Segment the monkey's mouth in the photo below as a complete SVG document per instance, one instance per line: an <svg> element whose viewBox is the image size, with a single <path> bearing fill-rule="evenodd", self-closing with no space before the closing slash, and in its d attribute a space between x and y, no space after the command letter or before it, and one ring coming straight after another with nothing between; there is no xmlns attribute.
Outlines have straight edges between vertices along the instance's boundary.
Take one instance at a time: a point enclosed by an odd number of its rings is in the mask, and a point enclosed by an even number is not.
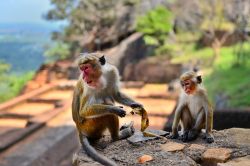
<svg viewBox="0 0 250 166"><path fill-rule="evenodd" d="M88 85L89 84L90 84L94 81L89 80L91 81L86 81Z"/></svg>

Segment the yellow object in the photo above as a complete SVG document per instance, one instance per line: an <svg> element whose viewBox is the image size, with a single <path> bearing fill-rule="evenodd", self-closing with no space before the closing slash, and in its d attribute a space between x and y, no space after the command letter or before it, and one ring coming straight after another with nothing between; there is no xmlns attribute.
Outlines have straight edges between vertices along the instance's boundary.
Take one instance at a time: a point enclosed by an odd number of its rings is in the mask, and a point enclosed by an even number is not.
<svg viewBox="0 0 250 166"><path fill-rule="evenodd" d="M135 108L130 112L133 116L133 114L137 114L141 116L142 117L141 120L141 131L143 132L149 125L149 121L148 116L146 110L142 107L137 107L139 108Z"/></svg>

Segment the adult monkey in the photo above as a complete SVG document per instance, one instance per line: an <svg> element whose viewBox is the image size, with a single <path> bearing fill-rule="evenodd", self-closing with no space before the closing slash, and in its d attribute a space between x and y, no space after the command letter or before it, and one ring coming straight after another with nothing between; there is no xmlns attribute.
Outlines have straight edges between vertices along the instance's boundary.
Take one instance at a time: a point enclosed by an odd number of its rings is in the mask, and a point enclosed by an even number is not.
<svg viewBox="0 0 250 166"><path fill-rule="evenodd" d="M105 129L108 129L110 133L113 140L123 139L129 137L134 133L134 129L132 124L123 128L120 132L119 129L119 121L118 116L123 117L127 114L122 108L118 106L114 106L114 101L123 104L132 108L144 108L141 104L137 103L131 99L121 92L119 86L120 80L117 68L114 66L106 63L105 57L97 53L90 54L85 54L80 56L77 61L81 73L74 91L72 106L72 115L78 131L80 140L82 147L90 157L104 165L112 166L116 165L115 162L96 152L96 151L89 143L89 141L100 139Z"/></svg>
<svg viewBox="0 0 250 166"><path fill-rule="evenodd" d="M193 140L197 138L203 127L206 131L204 138L209 143L215 142L213 136L211 132L213 125L213 110L209 102L205 89L201 86L202 80L201 76L197 76L196 72L190 71L181 75L180 80L181 85L183 90L180 96L178 105L176 109L175 114L174 121L172 127L172 132L169 138L175 139L179 137L177 128L180 120L181 120L183 135L182 133L181 140L184 142Z"/></svg>

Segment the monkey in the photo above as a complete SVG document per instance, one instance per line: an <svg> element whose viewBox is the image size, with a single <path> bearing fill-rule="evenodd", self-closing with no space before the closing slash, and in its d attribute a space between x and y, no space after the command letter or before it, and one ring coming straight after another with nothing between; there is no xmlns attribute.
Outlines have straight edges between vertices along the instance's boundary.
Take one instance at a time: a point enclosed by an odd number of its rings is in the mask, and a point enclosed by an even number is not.
<svg viewBox="0 0 250 166"><path fill-rule="evenodd" d="M201 129L205 128L205 135L202 137L209 143L214 142L214 138L211 132L213 127L213 110L207 96L206 90L201 86L202 80L201 76L192 71L188 71L180 76L180 82L182 89L178 103L175 113L174 120L172 126L172 132L169 137L173 139L180 138L184 142L191 141L197 138L200 133L201 133ZM182 134L179 138L178 130L178 126L181 119Z"/></svg>
<svg viewBox="0 0 250 166"><path fill-rule="evenodd" d="M79 134L80 142L82 147L90 157L104 165L112 166L116 165L115 162L96 152L96 151L90 144L90 142L100 139L105 129L108 129L111 135L112 140L115 141L120 139L124 139L130 136L134 133L133 125L122 127L119 132L119 121L118 117L124 117L126 113L121 106L115 106L114 103L115 101L121 104L131 107L132 109L137 108L143 108L142 104L136 102L121 92L119 87L120 79L118 70L115 66L110 64L106 62L105 56L103 56L99 53L89 53L81 55L80 56L77 61L77 65L80 71L80 75L78 80L74 89L72 105L72 116Z"/></svg>

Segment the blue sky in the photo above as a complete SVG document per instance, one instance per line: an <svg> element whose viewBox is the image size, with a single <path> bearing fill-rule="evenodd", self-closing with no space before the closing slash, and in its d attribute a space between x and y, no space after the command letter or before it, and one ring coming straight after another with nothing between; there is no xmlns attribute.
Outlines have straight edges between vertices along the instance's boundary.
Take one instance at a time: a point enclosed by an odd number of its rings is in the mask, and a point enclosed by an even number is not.
<svg viewBox="0 0 250 166"><path fill-rule="evenodd" d="M3 23L32 23L45 24L50 23L41 17L51 8L50 1L51 0L0 0L0 24Z"/></svg>

